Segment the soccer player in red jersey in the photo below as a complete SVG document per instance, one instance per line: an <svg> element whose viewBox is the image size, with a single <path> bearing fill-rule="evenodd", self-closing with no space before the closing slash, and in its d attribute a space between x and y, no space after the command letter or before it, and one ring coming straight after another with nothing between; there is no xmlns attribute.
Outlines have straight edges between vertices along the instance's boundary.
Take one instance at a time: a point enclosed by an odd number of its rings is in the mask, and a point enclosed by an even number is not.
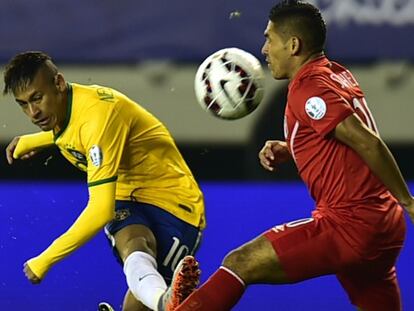
<svg viewBox="0 0 414 311"><path fill-rule="evenodd" d="M334 274L348 295L352 304L365 311L401 311L400 293L396 275L395 264L405 238L405 222L402 206L414 221L414 200L392 155L380 137L374 120L368 108L362 91L349 70L327 58L324 54L326 27L319 10L310 4L297 1L283 1L271 9L265 35L266 40L262 50L274 79L290 79L284 124L286 141L269 140L258 154L262 167L273 172L281 162L293 159L316 204L312 217L274 227L255 239L230 252L225 258L221 267L197 290L192 293L176 310L230 310L242 296L247 285L261 283L279 284L294 283L323 275Z"/></svg>

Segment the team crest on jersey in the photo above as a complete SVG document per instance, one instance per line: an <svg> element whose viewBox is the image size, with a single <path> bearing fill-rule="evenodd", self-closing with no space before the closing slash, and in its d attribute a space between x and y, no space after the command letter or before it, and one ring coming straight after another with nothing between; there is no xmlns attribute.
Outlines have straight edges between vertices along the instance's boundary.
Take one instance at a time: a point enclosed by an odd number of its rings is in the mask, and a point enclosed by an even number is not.
<svg viewBox="0 0 414 311"><path fill-rule="evenodd" d="M319 120L323 118L327 110L325 101L322 98L318 97L310 97L306 102L305 106L305 110L308 116L313 119L315 120Z"/></svg>
<svg viewBox="0 0 414 311"><path fill-rule="evenodd" d="M98 145L94 145L90 148L89 152L89 156L91 161L94 166L99 167L102 165L103 157L103 155L101 149Z"/></svg>
<svg viewBox="0 0 414 311"><path fill-rule="evenodd" d="M114 218L115 221L120 221L124 220L130 216L131 215L129 209L119 209L121 210L117 210Z"/></svg>

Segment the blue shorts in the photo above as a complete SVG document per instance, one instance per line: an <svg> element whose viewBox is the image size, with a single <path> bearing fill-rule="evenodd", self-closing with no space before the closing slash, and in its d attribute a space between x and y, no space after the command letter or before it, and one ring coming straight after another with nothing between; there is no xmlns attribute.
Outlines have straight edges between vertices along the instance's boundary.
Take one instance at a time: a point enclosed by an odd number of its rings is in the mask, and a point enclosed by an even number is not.
<svg viewBox="0 0 414 311"><path fill-rule="evenodd" d="M114 254L121 265L123 265L122 261L116 249L113 236L117 232L127 226L135 224L143 225L149 228L155 236L157 244L157 260L158 270L169 285L172 278L173 272L179 261L186 255L193 255L198 248L201 236L201 230L183 221L159 207L149 204L131 201L116 201L115 207L116 215L114 220L105 226L105 232L111 244Z"/></svg>

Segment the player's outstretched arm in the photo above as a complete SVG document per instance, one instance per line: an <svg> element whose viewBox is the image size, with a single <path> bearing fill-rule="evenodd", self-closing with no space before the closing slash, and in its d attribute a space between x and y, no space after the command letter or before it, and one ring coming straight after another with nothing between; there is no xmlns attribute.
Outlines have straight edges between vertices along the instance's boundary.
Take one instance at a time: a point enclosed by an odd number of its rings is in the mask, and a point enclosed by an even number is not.
<svg viewBox="0 0 414 311"><path fill-rule="evenodd" d="M277 165L285 162L291 159L291 155L288 149L286 142L277 140L268 140L263 147L259 153L259 159L261 164L266 170L273 171L277 168Z"/></svg>
<svg viewBox="0 0 414 311"><path fill-rule="evenodd" d="M38 256L29 260L26 264L30 271L35 276L27 275L28 270L25 265L25 274L32 283L37 280L34 277L38 277L37 284L41 281L52 266L76 250L99 232L108 222L112 220L114 216L115 194L116 182L111 182L94 186L89 188L89 201L87 206L72 226L63 234L58 238L42 253Z"/></svg>
<svg viewBox="0 0 414 311"><path fill-rule="evenodd" d="M27 263L24 263L24 267L23 270L26 277L32 284L40 284L41 280L41 279L36 276L30 268Z"/></svg>
<svg viewBox="0 0 414 311"><path fill-rule="evenodd" d="M14 137L6 148L6 155L8 163L11 164L13 163L14 159L21 159L25 160L30 158L36 154L39 150L54 144L53 135L53 131L49 131L43 132Z"/></svg>
<svg viewBox="0 0 414 311"><path fill-rule="evenodd" d="M10 142L6 148L6 157L9 165L10 163L10 166L13 162L14 161L13 154L15 150L19 140L20 140L20 136L16 136L18 137L14 137L11 142Z"/></svg>
<svg viewBox="0 0 414 311"><path fill-rule="evenodd" d="M381 138L375 132L370 129L361 121L357 115L353 114L348 117L336 126L334 133L336 138L356 151L367 164L373 172L384 184L392 194L396 197L399 202L407 211L414 223L414 199L410 192L408 187L393 156Z"/></svg>

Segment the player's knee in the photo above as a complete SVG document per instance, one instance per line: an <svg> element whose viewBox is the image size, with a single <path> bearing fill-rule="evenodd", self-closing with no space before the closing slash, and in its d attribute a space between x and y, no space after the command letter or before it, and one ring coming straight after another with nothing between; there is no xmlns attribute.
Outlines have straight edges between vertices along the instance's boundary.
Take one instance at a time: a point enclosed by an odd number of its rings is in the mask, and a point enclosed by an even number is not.
<svg viewBox="0 0 414 311"><path fill-rule="evenodd" d="M123 261L132 253L136 251L141 251L149 254L155 257L156 255L156 241L155 237L151 231L147 227L140 225L135 225L131 226L128 226L117 232L114 237L115 239L115 245L118 252L120 256Z"/></svg>
<svg viewBox="0 0 414 311"><path fill-rule="evenodd" d="M225 258L223 262L223 265L235 273L244 281L246 285L260 283L281 283L286 282L285 275L273 248L266 239L262 237L259 237L230 252Z"/></svg>
<svg viewBox="0 0 414 311"><path fill-rule="evenodd" d="M252 268L249 254L242 248L239 248L234 250L227 254L223 261L223 266L229 269L238 275L245 283L249 283L249 275Z"/></svg>
<svg viewBox="0 0 414 311"><path fill-rule="evenodd" d="M132 253L137 251L141 251L149 254L153 256L154 258L156 255L155 248L151 244L145 237L139 237L132 237L126 240L121 243L116 245L118 252L123 261Z"/></svg>

